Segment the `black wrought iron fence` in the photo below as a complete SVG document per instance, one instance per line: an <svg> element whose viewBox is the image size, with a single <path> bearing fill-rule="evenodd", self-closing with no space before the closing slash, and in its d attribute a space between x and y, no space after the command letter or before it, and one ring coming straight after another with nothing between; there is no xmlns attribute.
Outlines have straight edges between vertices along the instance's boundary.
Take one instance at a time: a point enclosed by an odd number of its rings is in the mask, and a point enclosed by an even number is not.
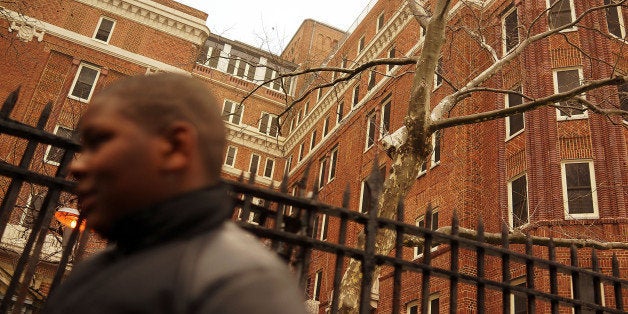
<svg viewBox="0 0 628 314"><path fill-rule="evenodd" d="M511 313L515 300L524 300L526 313L545 312L567 312L623 313L628 280L620 277L620 263L615 253L609 260L598 260L596 249L592 250L590 270L579 266L578 251L574 246L570 250L570 266L556 262L556 247L551 240L540 249L546 251L547 259L535 256L533 242L529 237L519 250L512 249L508 237L508 228L503 228L501 245L487 243L482 222L477 225L477 234L471 238L459 235L459 221L454 214L448 234L404 222L404 205L399 203L396 220L378 218L376 210L377 199L382 187L382 178L375 166L367 183L371 190L371 208L366 214L349 209L350 191L345 191L342 204L338 207L318 202L315 187L310 197L292 196L287 193L287 177L280 187L263 187L254 184L254 177L237 181L224 181L232 188L235 205L234 219L240 218L239 224L262 239L293 267L303 285L311 271L312 254L318 251L334 256L333 268L327 271L332 277L333 291L340 291L341 280L349 259L361 261L360 296L360 313L370 313L375 269L380 266L387 274L387 278L380 277L379 281L391 281L386 291L380 289L379 295L387 295L390 304L380 307L381 313L427 313L436 306L453 314L462 311L483 313L496 307L504 313ZM51 109L50 103L43 112L37 126L33 127L11 120L9 116L17 98L18 90L8 97L0 111L0 133L22 138L28 142L18 165L0 162L0 176L10 179L0 207L0 234L4 232L23 184L29 182L48 188L42 207L32 226L32 230L21 252L10 252L5 248L4 253L17 255L17 260L10 269L3 269L8 278L0 307L0 313L7 313L12 307L15 313L30 302L28 311L35 311L45 300L45 295L33 299L31 283L39 264L43 259L41 251L62 192L71 193L74 183L66 179L67 165L79 147L77 142L43 131ZM65 151L54 177L30 169L37 145L52 145ZM61 257L52 263L56 268L50 289L54 289L62 279L73 256L83 249L81 245L76 246L80 228L75 228L64 247ZM317 214L333 218L336 236L323 240L311 236L315 227ZM376 233L384 229L390 230L395 239L394 249L389 254L377 254ZM406 238L420 239L422 254L420 258L404 258ZM446 282L447 289L441 290L449 301L442 305L431 302L432 288ZM405 285L411 285L420 295L418 304L411 306L407 304L402 291ZM356 227L364 232L364 246L347 243L350 231ZM339 293L332 294L324 309L317 310L339 313ZM520 269L525 279L523 284L513 283L513 269ZM301 193L307 190L307 172L298 182ZM559 289L559 281L571 280L570 292ZM486 270L489 262L498 264L498 275ZM427 207L425 226L431 226L431 209ZM443 250L433 259L432 249L437 243ZM601 263L610 264L611 273L602 273ZM472 295L472 310L467 307L469 293ZM437 259L446 259L447 263L433 263ZM474 262L468 269L470 256ZM592 289L592 298L585 297ZM464 299L465 305L458 304Z"/></svg>

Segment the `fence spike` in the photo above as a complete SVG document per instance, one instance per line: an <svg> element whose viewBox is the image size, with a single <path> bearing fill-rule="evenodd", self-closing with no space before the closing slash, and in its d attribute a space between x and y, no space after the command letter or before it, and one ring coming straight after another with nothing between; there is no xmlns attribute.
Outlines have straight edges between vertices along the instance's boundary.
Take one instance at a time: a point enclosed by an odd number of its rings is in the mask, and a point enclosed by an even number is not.
<svg viewBox="0 0 628 314"><path fill-rule="evenodd" d="M622 293L622 286L620 282L618 281L614 281L613 284L615 299L616 304L616 308L619 310L624 310L623 300ZM619 278L620 278L620 268L619 261L615 252L613 252L612 259L612 273L614 277Z"/></svg>
<svg viewBox="0 0 628 314"><path fill-rule="evenodd" d="M244 171L241 171L240 175L238 179L238 182L244 182Z"/></svg>
<svg viewBox="0 0 628 314"><path fill-rule="evenodd" d="M4 119L8 118L16 104L19 94L20 88L21 90L21 85L14 90L14 91L9 94L5 100L1 109L0 110L0 118Z"/></svg>
<svg viewBox="0 0 628 314"><path fill-rule="evenodd" d="M289 179L288 172L286 171L283 176L282 180L280 184L279 190L284 193L287 193L288 191L288 185Z"/></svg>

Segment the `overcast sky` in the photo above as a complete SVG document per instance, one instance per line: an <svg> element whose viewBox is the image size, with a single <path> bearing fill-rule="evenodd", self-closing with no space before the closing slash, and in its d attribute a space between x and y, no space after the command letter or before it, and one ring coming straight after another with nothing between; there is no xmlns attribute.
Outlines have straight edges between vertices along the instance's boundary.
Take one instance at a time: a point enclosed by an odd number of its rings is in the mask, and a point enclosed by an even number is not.
<svg viewBox="0 0 628 314"><path fill-rule="evenodd" d="M371 2L374 3L378 0L325 0L309 1L286 0L175 0L208 13L207 25L212 33L234 40L240 41L278 54L290 40L304 19L310 18L330 25L344 31L348 30L355 21Z"/></svg>

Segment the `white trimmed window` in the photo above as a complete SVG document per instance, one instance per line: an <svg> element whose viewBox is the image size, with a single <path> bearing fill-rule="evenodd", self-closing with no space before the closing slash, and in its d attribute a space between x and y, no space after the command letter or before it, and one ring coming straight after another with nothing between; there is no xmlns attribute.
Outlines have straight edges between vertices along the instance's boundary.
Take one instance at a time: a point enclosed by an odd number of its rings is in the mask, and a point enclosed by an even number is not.
<svg viewBox="0 0 628 314"><path fill-rule="evenodd" d="M273 178L274 168L275 163L273 159L267 158L266 161L264 170L263 177L269 178Z"/></svg>
<svg viewBox="0 0 628 314"><path fill-rule="evenodd" d="M515 293L511 293L510 298L510 314L527 314L527 296L524 294ZM511 281L511 285L516 286L523 287L527 287L525 277L521 277L523 278L518 278Z"/></svg>
<svg viewBox="0 0 628 314"><path fill-rule="evenodd" d="M437 209L433 209L432 214L431 222L431 226L430 229L434 231L438 229L439 221L439 214ZM417 219L416 224L418 227L425 228L425 215L423 215ZM422 256L423 254L423 250L418 247L413 247L414 253L414 258L418 258ZM438 246L439 245L432 244L431 250L432 252L436 250Z"/></svg>
<svg viewBox="0 0 628 314"><path fill-rule="evenodd" d="M270 136L275 137L278 135L278 117L275 115L263 112L260 119L259 126L259 132Z"/></svg>
<svg viewBox="0 0 628 314"><path fill-rule="evenodd" d="M369 78L367 88L369 91L375 86L376 82L376 72L373 70L369 72Z"/></svg>
<svg viewBox="0 0 628 314"><path fill-rule="evenodd" d="M327 158L323 158L319 160L319 165L318 184L318 189L322 189L322 188L326 182L327 182L325 177L328 173L327 164L328 164L328 160Z"/></svg>
<svg viewBox="0 0 628 314"><path fill-rule="evenodd" d="M50 145L48 145L44 157L45 162L54 165L58 166L62 159L65 150L61 148ZM64 126L56 125L54 130L54 134L68 139L72 138L74 131L73 129Z"/></svg>
<svg viewBox="0 0 628 314"><path fill-rule="evenodd" d="M337 112L337 121L336 125L337 125L343 120L344 116L344 101L342 101L338 103Z"/></svg>
<svg viewBox="0 0 628 314"><path fill-rule="evenodd" d="M234 167L237 153L237 147L232 146L228 146L225 159L225 165L232 167Z"/></svg>
<svg viewBox="0 0 628 314"><path fill-rule="evenodd" d="M589 160L574 160L561 163L561 168L564 206L566 219L595 218L599 218L598 208L598 204L593 162Z"/></svg>
<svg viewBox="0 0 628 314"><path fill-rule="evenodd" d="M223 107L222 113L222 117L224 121L237 125L239 125L241 122L244 106L233 101L225 100Z"/></svg>
<svg viewBox="0 0 628 314"><path fill-rule="evenodd" d="M527 176L524 174L508 182L508 194L509 216L509 224L511 228L516 228L529 223L528 197L527 192Z"/></svg>
<svg viewBox="0 0 628 314"><path fill-rule="evenodd" d="M418 300L414 300L416 301L409 302L406 306L406 314L419 314L418 308L419 310L419 304L420 304Z"/></svg>
<svg viewBox="0 0 628 314"><path fill-rule="evenodd" d="M606 20L609 33L616 37L621 38L619 39L624 39L626 35L621 5L616 5L618 6L610 7L606 8ZM620 2L617 0L604 0L604 4L607 5Z"/></svg>
<svg viewBox="0 0 628 314"><path fill-rule="evenodd" d="M249 80L253 80L255 77L255 66L252 65L253 62L248 61L240 57L231 56L228 63L227 69L227 73L231 74L235 76Z"/></svg>
<svg viewBox="0 0 628 314"><path fill-rule="evenodd" d="M311 135L310 146L310 152L316 146L317 132L318 131L314 130Z"/></svg>
<svg viewBox="0 0 628 314"><path fill-rule="evenodd" d="M427 313L432 314L439 314L440 312L440 304L439 295L437 294L432 294L434 295L430 295L429 300Z"/></svg>
<svg viewBox="0 0 628 314"><path fill-rule="evenodd" d="M364 49L365 43L365 37L364 36L360 37L360 38L358 42L358 46L357 50L358 56L360 53Z"/></svg>
<svg viewBox="0 0 628 314"><path fill-rule="evenodd" d="M519 44L518 21L517 8L513 7L503 15L502 20L503 51L505 55L513 49Z"/></svg>
<svg viewBox="0 0 628 314"><path fill-rule="evenodd" d="M385 20L384 12L383 12L378 16L376 26L376 32L378 32L383 28Z"/></svg>
<svg viewBox="0 0 628 314"><path fill-rule="evenodd" d="M420 167L419 171L417 175L417 178L425 174L426 174L427 170L427 163L428 162L424 161L420 164L419 168Z"/></svg>
<svg viewBox="0 0 628 314"><path fill-rule="evenodd" d="M292 160L293 156L292 155L287 158L285 165L284 173L286 174L290 172L292 165Z"/></svg>
<svg viewBox="0 0 628 314"><path fill-rule="evenodd" d="M85 102L89 101L92 95L96 85L98 79L100 74L100 70L99 68L85 63L81 63L79 67L71 87L69 97L73 99Z"/></svg>
<svg viewBox="0 0 628 314"><path fill-rule="evenodd" d="M365 149L366 150L367 150L374 145L376 138L376 117L375 112L373 112L367 116L366 134Z"/></svg>
<svg viewBox="0 0 628 314"><path fill-rule="evenodd" d="M574 9L573 0L547 0L547 3L550 8L549 11L549 25L550 29L558 28L570 23L575 20L575 13Z"/></svg>
<svg viewBox="0 0 628 314"><path fill-rule="evenodd" d="M321 217L320 229L318 235L318 239L322 241L328 240L327 239L328 221L328 217L326 214L322 214Z"/></svg>
<svg viewBox="0 0 628 314"><path fill-rule="evenodd" d="M304 147L304 143L301 143L299 147L298 158L298 162L301 162L303 158Z"/></svg>
<svg viewBox="0 0 628 314"><path fill-rule="evenodd" d="M308 100L307 103L306 101L303 107L304 115L305 116L307 116L309 108L309 104L310 104Z"/></svg>
<svg viewBox="0 0 628 314"><path fill-rule="evenodd" d="M352 108L358 105L359 101L359 98L360 88L359 84L354 87L352 95Z"/></svg>
<svg viewBox="0 0 628 314"><path fill-rule="evenodd" d="M390 118L391 102L390 97L388 97L383 105L382 105L380 113L381 114L380 121L380 136L382 137L388 134L389 134L390 128Z"/></svg>
<svg viewBox="0 0 628 314"><path fill-rule="evenodd" d="M312 300L320 301L320 295L322 283L322 270L320 270L316 272L314 280L314 284L312 296Z"/></svg>
<svg viewBox="0 0 628 314"><path fill-rule="evenodd" d="M317 92L317 101L318 101L322 98L323 90L322 88L319 88Z"/></svg>
<svg viewBox="0 0 628 314"><path fill-rule="evenodd" d="M555 93L562 93L571 90L580 86L583 79L582 68L566 68L568 69L553 70L554 79ZM587 117L587 113L582 104L580 104L575 100L571 99L571 100L562 101L557 104L562 107L556 109L557 111L557 116L558 120L581 119Z"/></svg>
<svg viewBox="0 0 628 314"><path fill-rule="evenodd" d="M392 47L388 52L388 58L395 58L396 52L396 51L395 47ZM390 65L387 65L387 70L390 71L396 66L392 64L388 64Z"/></svg>
<svg viewBox="0 0 628 314"><path fill-rule="evenodd" d="M329 129L329 120L330 120L329 116L326 116L324 120L322 133L322 137L324 138L328 135Z"/></svg>
<svg viewBox="0 0 628 314"><path fill-rule="evenodd" d="M359 206L361 214L362 213L368 213L368 212L371 207L371 197L372 195L371 190L369 186L366 181L368 178L361 182L360 202L360 206Z"/></svg>
<svg viewBox="0 0 628 314"><path fill-rule="evenodd" d="M593 276L585 273L578 273L578 279L579 293L578 300L583 301L589 303L597 304L601 306L605 306L604 287L602 283L600 282L596 289L595 285L593 284L594 280ZM570 281L570 286L571 294L572 298L575 298L574 289L574 276L573 274L569 277ZM597 311L586 308L582 308L580 313L589 314L595 313ZM600 298L601 303L597 303L595 300L596 293Z"/></svg>
<svg viewBox="0 0 628 314"><path fill-rule="evenodd" d="M524 113L519 113L510 116L506 118L506 139L510 139L520 133L524 130ZM521 105L523 102L523 96L516 94L506 94L505 97L505 102L506 108L515 107ZM517 92L521 92L521 86L514 90Z"/></svg>
<svg viewBox="0 0 628 314"><path fill-rule="evenodd" d="M330 156L330 165L329 169L328 182L333 180L335 178L336 172L337 163L338 155L338 148L336 145L332 150Z"/></svg>
<svg viewBox="0 0 628 314"><path fill-rule="evenodd" d="M249 169L249 171L252 175L253 174L257 175L259 169L260 157L260 156L256 154L252 154L251 157Z"/></svg>
<svg viewBox="0 0 628 314"><path fill-rule="evenodd" d="M439 164L440 164L441 157L442 135L442 130L438 130L432 134L432 148L433 150L431 156L431 166L432 168Z"/></svg>
<svg viewBox="0 0 628 314"><path fill-rule="evenodd" d="M99 21L98 26L95 31L93 37L93 38L103 42L108 43L111 37L111 35L115 26L115 20L102 16Z"/></svg>

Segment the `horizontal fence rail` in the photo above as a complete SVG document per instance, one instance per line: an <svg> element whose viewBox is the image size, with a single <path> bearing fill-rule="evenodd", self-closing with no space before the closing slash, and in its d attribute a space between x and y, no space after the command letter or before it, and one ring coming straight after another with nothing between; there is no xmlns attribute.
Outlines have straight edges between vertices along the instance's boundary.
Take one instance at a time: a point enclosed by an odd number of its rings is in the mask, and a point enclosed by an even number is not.
<svg viewBox="0 0 628 314"><path fill-rule="evenodd" d="M331 254L334 266L329 271L334 292L341 291L341 280L349 260L361 261L361 273L359 303L360 313L371 313L371 301L377 301L373 293L374 284L386 279L392 282L390 291L379 290L378 295L391 295L390 313L406 313L402 303L402 289L406 284L414 287L420 295L420 313L428 313L431 293L438 280L447 282L447 290L439 290L441 294L449 296L446 306L451 314L461 310L459 294L470 289L474 294L474 308L480 313L486 312L497 293L502 312L510 313L514 296L525 297L527 313L533 313L542 309L557 313L562 309L573 309L574 313L594 312L599 313L625 313L624 303L628 280L620 278L620 263L614 253L610 262L600 260L595 249L591 250L591 269L579 266L578 250L574 247L569 250L571 265L557 263L557 248L551 240L546 247L541 247L547 258L533 254L535 248L530 238L515 251L509 242L507 225L502 228L502 245L486 243L483 222L478 222L476 238L461 237L458 218L454 215L451 221L451 232L446 233L404 222L404 203L398 205L396 219L386 219L377 216L377 200L382 189L383 178L375 165L367 183L371 193L370 209L365 213L349 209L351 194L348 188L344 193L341 207L318 202L317 187L306 197L309 169L296 183L300 195L292 196L287 193L289 179L285 178L279 187L264 187L256 184L254 170L245 182L244 173L238 181L225 180L234 201L234 217L240 226L256 235L290 265L304 287L312 271L313 253ZM0 314L12 310L17 313L24 306L35 312L45 300L44 295L35 300L27 300L27 294L33 290L30 284L40 261L43 239L49 234L53 214L59 206L61 193L72 193L75 183L67 178L67 167L74 154L80 147L76 142L44 131L53 104L47 106L35 127L11 120L9 116L17 101L18 89L8 97L0 111L0 133L25 139L27 144L18 165L0 161L0 175L10 179L0 207L0 233L4 232L23 184L30 183L45 187L47 192L22 252L15 252L18 256L0 306ZM68 239L59 260L54 262L56 269L50 289L54 289L61 281L68 267L84 247L79 228L75 228ZM65 151L54 176L30 169L37 145L52 145ZM376 235L386 229L396 240L391 254L377 254ZM331 222L337 236L321 240L317 235L322 214ZM407 238L421 239L422 245L416 249L423 254L418 258L404 258L404 250L412 250L404 243ZM339 313L340 293L332 293L326 305L331 313ZM348 243L349 232L362 231L364 245ZM558 281L568 277L572 282L570 295L558 290ZM513 269L523 269L524 285L513 283ZM587 281L593 289L594 300L585 300L582 288ZM461 261L471 258L476 261L471 269L462 269ZM425 226L431 226L432 209L429 205L425 213ZM496 261L500 268L497 273L486 268L488 261ZM602 262L611 265L611 274L601 273L600 266ZM549 289L536 286L540 280L536 277L547 278ZM448 267L440 267L436 259L442 260L448 256ZM376 270L387 274L387 279L373 277ZM436 253L431 249L438 246Z"/></svg>

